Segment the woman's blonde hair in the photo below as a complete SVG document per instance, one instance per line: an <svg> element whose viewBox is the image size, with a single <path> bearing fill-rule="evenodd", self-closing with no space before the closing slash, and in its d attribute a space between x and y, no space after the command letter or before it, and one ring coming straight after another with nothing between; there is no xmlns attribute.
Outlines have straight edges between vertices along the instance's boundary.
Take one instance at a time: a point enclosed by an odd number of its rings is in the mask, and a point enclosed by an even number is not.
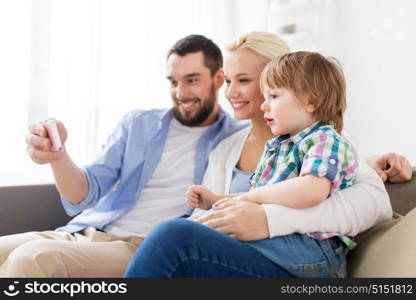
<svg viewBox="0 0 416 300"><path fill-rule="evenodd" d="M343 127L343 114L346 108L346 87L345 78L341 67L338 61L334 58L326 58L318 53L302 51L288 54L278 57L267 64L262 73L260 80L260 87L263 92L267 88L273 89L282 87L291 90L303 105L309 103L314 104L316 109L315 113L316 119L324 122L324 124L333 126L336 131L341 132Z"/></svg>
<svg viewBox="0 0 416 300"><path fill-rule="evenodd" d="M232 52L242 48L246 48L253 51L268 62L279 56L290 52L290 49L286 42L273 33L264 32L260 32L256 31L256 32L247 33L243 35L227 45L226 48L228 51Z"/></svg>

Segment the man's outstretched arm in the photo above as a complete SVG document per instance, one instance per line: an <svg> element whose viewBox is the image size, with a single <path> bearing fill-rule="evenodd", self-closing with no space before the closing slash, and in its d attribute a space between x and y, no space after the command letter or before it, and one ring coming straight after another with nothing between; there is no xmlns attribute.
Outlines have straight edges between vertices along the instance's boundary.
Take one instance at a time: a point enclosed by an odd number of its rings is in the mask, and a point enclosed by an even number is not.
<svg viewBox="0 0 416 300"><path fill-rule="evenodd" d="M28 135L26 139L27 143L27 151L33 161L39 164L44 164L48 163L51 165L54 175L57 188L62 196L73 204L78 204L84 199L88 192L88 182L85 174L72 160L66 151L64 144L67 138L67 132L62 122L58 121L56 123L62 143L63 147L60 151L53 151L51 139L48 135L46 128L39 122L30 126Z"/></svg>

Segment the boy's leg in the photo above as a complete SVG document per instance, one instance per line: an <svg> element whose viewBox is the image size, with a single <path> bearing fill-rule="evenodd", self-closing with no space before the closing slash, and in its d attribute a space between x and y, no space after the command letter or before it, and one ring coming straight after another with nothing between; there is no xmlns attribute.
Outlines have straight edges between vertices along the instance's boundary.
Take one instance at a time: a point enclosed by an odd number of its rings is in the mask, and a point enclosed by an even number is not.
<svg viewBox="0 0 416 300"><path fill-rule="evenodd" d="M321 241L304 234L293 233L288 235L248 242L246 244L254 248L268 258L292 274L296 277L318 278L337 277L345 277L345 259L347 248L338 237L327 239Z"/></svg>
<svg viewBox="0 0 416 300"><path fill-rule="evenodd" d="M81 234L77 233L72 235L73 240L57 239L43 239L33 240L23 244L12 251L7 259L0 268L0 276L5 277L121 277L131 257L142 239L137 237L125 238L121 239L102 232L97 231L93 228L88 228Z"/></svg>

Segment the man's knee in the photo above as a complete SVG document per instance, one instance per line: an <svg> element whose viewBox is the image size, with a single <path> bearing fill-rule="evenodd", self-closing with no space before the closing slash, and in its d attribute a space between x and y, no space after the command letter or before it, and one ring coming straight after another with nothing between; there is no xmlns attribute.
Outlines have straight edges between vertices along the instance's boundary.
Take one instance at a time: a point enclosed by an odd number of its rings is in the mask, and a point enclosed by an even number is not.
<svg viewBox="0 0 416 300"><path fill-rule="evenodd" d="M57 276L56 272L62 262L62 261L59 257L59 252L53 247L49 241L38 240L40 241L34 241L28 242L16 248L15 250L11 252L7 259L1 267L1 275L8 277L48 277Z"/></svg>
<svg viewBox="0 0 416 300"><path fill-rule="evenodd" d="M22 245L34 239L35 239L33 233L21 233L19 234L15 234L3 236L0 237L0 265L4 263L10 254L12 252L17 248Z"/></svg>

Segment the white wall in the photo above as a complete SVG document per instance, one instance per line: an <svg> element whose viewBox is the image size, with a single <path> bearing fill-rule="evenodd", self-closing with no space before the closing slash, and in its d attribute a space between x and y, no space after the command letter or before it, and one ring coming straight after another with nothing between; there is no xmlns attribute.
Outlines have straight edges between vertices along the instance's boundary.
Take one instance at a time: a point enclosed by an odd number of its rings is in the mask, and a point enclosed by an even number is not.
<svg viewBox="0 0 416 300"><path fill-rule="evenodd" d="M214 38L214 40L222 50L224 54L224 57L227 57L227 52L224 47L229 43L243 34L252 31L263 31L266 27L267 8L268 0L230 0L226 1L222 0L222 8L217 10L221 15L223 35ZM222 107L232 115L233 115L233 110L226 99L224 93L225 89L225 85L220 89L219 96L219 102Z"/></svg>
<svg viewBox="0 0 416 300"><path fill-rule="evenodd" d="M416 19L414 15L416 8L416 1L408 0L337 0L335 1L326 1L326 8L322 16L319 50L328 55L332 55L340 59L346 73L347 79L349 107L346 116L346 131L352 138L355 144L364 155L383 153L393 151L398 152L409 158L413 165L416 165L416 141L414 137L416 102L414 88L416 84L414 73L416 69L416 35L414 31L416 27Z"/></svg>
<svg viewBox="0 0 416 300"><path fill-rule="evenodd" d="M414 31L416 27L416 1L410 0L270 0L268 10L268 21L266 29L276 33L286 40L293 50L305 50L318 51L327 56L333 56L340 60L346 74L347 86L348 107L345 117L345 132L364 156L393 152L398 152L408 157L412 164L416 166L416 141L413 130L415 126L416 98L413 89L416 83L416 79L413 74L416 69L416 35ZM285 34L282 27L294 24L297 32Z"/></svg>

